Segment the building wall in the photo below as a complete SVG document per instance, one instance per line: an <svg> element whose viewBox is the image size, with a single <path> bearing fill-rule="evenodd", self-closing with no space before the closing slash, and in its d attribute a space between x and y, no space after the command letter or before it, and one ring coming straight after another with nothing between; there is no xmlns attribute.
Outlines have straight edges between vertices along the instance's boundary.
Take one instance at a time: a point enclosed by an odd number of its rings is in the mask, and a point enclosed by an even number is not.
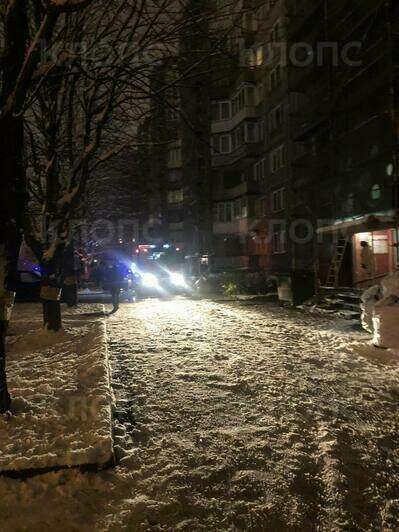
<svg viewBox="0 0 399 532"><path fill-rule="evenodd" d="M294 202L293 215L306 217L311 224L331 224L354 217L374 215L378 227L378 216L394 211L393 167L394 155L392 88L392 48L388 22L391 16L388 6L366 0L341 3L306 1L307 9L290 27L290 44L305 42L314 55L306 66L298 66L291 61L290 74L290 91L304 95L304 105L292 117L292 135L296 153L292 184ZM294 245L296 256L301 258L301 262L323 272L327 270L334 251L334 246L328 237L318 247L320 251L317 257L314 245ZM322 52L319 45L324 42L333 43L334 49ZM342 54L349 49L351 54ZM357 230L349 228L349 233Z"/></svg>

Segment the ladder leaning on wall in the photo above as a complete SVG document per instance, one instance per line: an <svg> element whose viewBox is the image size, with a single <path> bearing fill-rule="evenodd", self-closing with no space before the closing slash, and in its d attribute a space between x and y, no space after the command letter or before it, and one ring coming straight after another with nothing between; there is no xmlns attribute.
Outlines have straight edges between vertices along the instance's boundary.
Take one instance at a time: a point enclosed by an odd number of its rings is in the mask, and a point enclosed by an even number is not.
<svg viewBox="0 0 399 532"><path fill-rule="evenodd" d="M341 237L334 243L334 251L332 260L329 269L326 283L326 287L337 288L339 284L339 276L349 241L349 237Z"/></svg>

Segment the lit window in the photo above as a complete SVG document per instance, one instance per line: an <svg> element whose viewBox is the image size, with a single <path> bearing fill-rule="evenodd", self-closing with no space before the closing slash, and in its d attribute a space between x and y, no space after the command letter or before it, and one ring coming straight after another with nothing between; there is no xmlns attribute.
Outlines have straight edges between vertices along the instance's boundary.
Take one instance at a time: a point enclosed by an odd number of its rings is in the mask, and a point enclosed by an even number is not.
<svg viewBox="0 0 399 532"><path fill-rule="evenodd" d="M177 203L181 203L183 200L183 190L181 189L177 190L173 190L168 192L168 203L173 204Z"/></svg>
<svg viewBox="0 0 399 532"><path fill-rule="evenodd" d="M246 218L248 215L248 203L247 198L242 198L241 201L241 213L240 213L242 218Z"/></svg>
<svg viewBox="0 0 399 532"><path fill-rule="evenodd" d="M256 51L256 66L261 66L263 65L264 57L263 46L259 46Z"/></svg>
<svg viewBox="0 0 399 532"><path fill-rule="evenodd" d="M379 184L376 184L372 186L371 191L371 196L372 200L377 200L381 199L382 194L381 187Z"/></svg>

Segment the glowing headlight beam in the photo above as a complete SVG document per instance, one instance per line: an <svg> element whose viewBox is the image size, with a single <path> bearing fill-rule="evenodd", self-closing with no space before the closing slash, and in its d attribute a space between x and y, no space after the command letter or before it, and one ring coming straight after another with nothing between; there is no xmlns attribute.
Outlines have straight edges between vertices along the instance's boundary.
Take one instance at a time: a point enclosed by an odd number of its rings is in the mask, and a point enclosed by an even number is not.
<svg viewBox="0 0 399 532"><path fill-rule="evenodd" d="M173 285L182 287L186 286L186 282L184 277L182 274L174 272L171 272L170 275L170 279Z"/></svg>
<svg viewBox="0 0 399 532"><path fill-rule="evenodd" d="M142 284L147 287L151 288L155 288L159 287L159 283L158 278L154 275L150 273L143 273L141 277Z"/></svg>

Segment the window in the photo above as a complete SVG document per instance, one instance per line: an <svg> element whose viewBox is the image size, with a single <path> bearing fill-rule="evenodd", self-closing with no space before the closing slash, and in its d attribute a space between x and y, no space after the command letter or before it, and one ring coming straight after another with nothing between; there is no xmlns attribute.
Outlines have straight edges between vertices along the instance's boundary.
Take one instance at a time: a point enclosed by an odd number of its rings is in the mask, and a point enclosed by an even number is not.
<svg viewBox="0 0 399 532"><path fill-rule="evenodd" d="M276 254L281 254L286 252L286 231L284 230L280 230L273 233L273 238L272 242L273 248L273 253Z"/></svg>
<svg viewBox="0 0 399 532"><path fill-rule="evenodd" d="M353 213L353 212L355 208L355 197L353 193L349 193L343 203L343 208L344 212L348 214Z"/></svg>
<svg viewBox="0 0 399 532"><path fill-rule="evenodd" d="M381 186L378 184L376 184L372 186L371 191L371 199L375 201L381 199L382 195Z"/></svg>
<svg viewBox="0 0 399 532"><path fill-rule="evenodd" d="M240 217L245 218L248 216L248 202L247 198L242 198L240 204Z"/></svg>
<svg viewBox="0 0 399 532"><path fill-rule="evenodd" d="M257 124L254 122L247 122L246 125L246 142L250 143L257 142Z"/></svg>
<svg viewBox="0 0 399 532"><path fill-rule="evenodd" d="M285 147L286 146L282 145L276 149L271 152L270 157L270 164L271 172L274 173L278 171L284 167L285 165Z"/></svg>
<svg viewBox="0 0 399 532"><path fill-rule="evenodd" d="M256 201L256 207L255 205L256 212L256 216L259 218L265 217L267 214L267 198L265 197L266 198L262 198Z"/></svg>
<svg viewBox="0 0 399 532"><path fill-rule="evenodd" d="M268 120L264 119L260 121L258 127L258 131L259 141L263 141L267 139L268 130L267 121Z"/></svg>
<svg viewBox="0 0 399 532"><path fill-rule="evenodd" d="M250 106L254 106L255 104L255 88L253 87L247 87L246 90L246 104Z"/></svg>
<svg viewBox="0 0 399 532"><path fill-rule="evenodd" d="M234 147L237 148L242 145L243 139L243 135L242 126L238 126L234 131Z"/></svg>
<svg viewBox="0 0 399 532"><path fill-rule="evenodd" d="M234 203L234 218L236 219L240 217L240 209L241 207L240 200L236 200Z"/></svg>
<svg viewBox="0 0 399 532"><path fill-rule="evenodd" d="M260 182L264 180L266 176L266 159L262 159L254 165L254 179L256 182Z"/></svg>
<svg viewBox="0 0 399 532"><path fill-rule="evenodd" d="M374 254L378 255L379 254L388 254L389 252L389 243L388 236L386 235L373 235L373 250Z"/></svg>
<svg viewBox="0 0 399 532"><path fill-rule="evenodd" d="M280 21L277 21L273 27L270 33L270 42L279 42L281 38L281 26Z"/></svg>
<svg viewBox="0 0 399 532"><path fill-rule="evenodd" d="M220 154L230 153L231 151L231 138L230 134L225 134L221 135L214 135L212 138L213 153L217 155Z"/></svg>
<svg viewBox="0 0 399 532"><path fill-rule="evenodd" d="M166 101L167 99L166 117L167 121L175 121L179 118L180 98L180 92L179 87L174 86L170 87L166 90Z"/></svg>
<svg viewBox="0 0 399 532"><path fill-rule="evenodd" d="M236 114L246 106L253 106L257 103L255 102L256 92L255 87L251 86L244 86L235 96L232 101L232 117Z"/></svg>
<svg viewBox="0 0 399 532"><path fill-rule="evenodd" d="M269 123L270 131L273 131L277 129L282 125L283 121L283 107L284 106L280 105L274 109L270 114L269 119Z"/></svg>
<svg viewBox="0 0 399 532"><path fill-rule="evenodd" d="M238 100L238 96L234 97L236 98L233 98L232 105L232 113L233 117L237 113L239 109Z"/></svg>
<svg viewBox="0 0 399 532"><path fill-rule="evenodd" d="M247 52L246 58L245 61L245 66L251 67L252 68L256 67L256 53L254 49L252 48L250 48Z"/></svg>
<svg viewBox="0 0 399 532"><path fill-rule="evenodd" d="M220 152L223 153L229 153L231 150L231 140L230 135L222 135L220 138Z"/></svg>
<svg viewBox="0 0 399 532"><path fill-rule="evenodd" d="M225 202L221 203L216 204L216 222L221 223L227 223L232 221L233 217L233 204L230 202Z"/></svg>
<svg viewBox="0 0 399 532"><path fill-rule="evenodd" d="M261 199L261 206L260 213L262 217L266 216L267 214L267 199L266 197Z"/></svg>
<svg viewBox="0 0 399 532"><path fill-rule="evenodd" d="M244 14L243 21L243 27L245 31L255 31L256 29L256 22L255 14L251 11L249 11Z"/></svg>
<svg viewBox="0 0 399 532"><path fill-rule="evenodd" d="M273 69L270 74L270 84L271 90L272 90L278 86L281 82L281 66L277 64L276 68Z"/></svg>
<svg viewBox="0 0 399 532"><path fill-rule="evenodd" d="M230 101L221 101L219 102L214 102L211 106L212 120L215 121L227 120L231 118L231 106Z"/></svg>
<svg viewBox="0 0 399 532"><path fill-rule="evenodd" d="M183 200L183 190L181 189L177 189L179 190L173 190L168 192L168 203L172 204L177 203L181 203Z"/></svg>
<svg viewBox="0 0 399 532"><path fill-rule="evenodd" d="M259 46L256 50L256 66L262 66L264 61L264 53L263 46Z"/></svg>
<svg viewBox="0 0 399 532"><path fill-rule="evenodd" d="M181 170L169 170L168 173L168 181L171 182L175 182L181 179L182 177Z"/></svg>
<svg viewBox="0 0 399 532"><path fill-rule="evenodd" d="M238 99L239 103L239 110L243 109L245 105L245 91L243 90L242 89L239 93Z"/></svg>
<svg viewBox="0 0 399 532"><path fill-rule="evenodd" d="M174 148L169 151L169 155L168 160L169 158L169 163L174 164L179 163L181 160L181 148Z"/></svg>
<svg viewBox="0 0 399 532"><path fill-rule="evenodd" d="M286 189L282 188L272 193L271 200L271 204L272 212L278 212L284 210L285 204L285 190Z"/></svg>
<svg viewBox="0 0 399 532"><path fill-rule="evenodd" d="M248 215L248 201L246 197L242 198L240 198L235 200L233 206L234 210L233 214L235 219L242 218L246 218Z"/></svg>
<svg viewBox="0 0 399 532"><path fill-rule="evenodd" d="M179 115L178 111L173 107L168 107L166 111L166 120L169 121L175 121L178 119Z"/></svg>

